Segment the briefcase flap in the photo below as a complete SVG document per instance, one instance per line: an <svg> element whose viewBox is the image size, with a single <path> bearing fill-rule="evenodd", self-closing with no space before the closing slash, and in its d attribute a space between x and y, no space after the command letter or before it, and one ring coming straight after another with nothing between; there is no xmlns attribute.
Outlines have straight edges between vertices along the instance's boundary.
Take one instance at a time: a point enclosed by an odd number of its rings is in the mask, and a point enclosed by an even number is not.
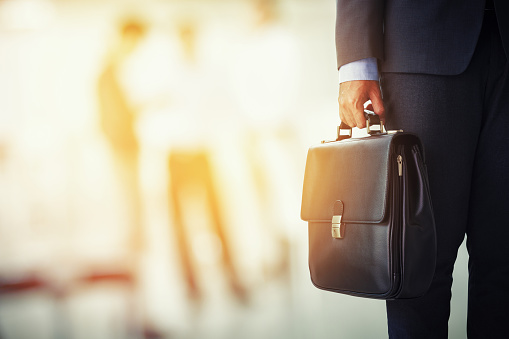
<svg viewBox="0 0 509 339"><path fill-rule="evenodd" d="M338 200L342 200L344 207L342 221L347 222L377 223L382 221L385 215L390 163L389 163L391 143L394 135L388 134L363 138L350 139L337 142L324 143L309 149L306 164L301 211L301 219L310 222L331 222L334 208L334 203Z"/></svg>

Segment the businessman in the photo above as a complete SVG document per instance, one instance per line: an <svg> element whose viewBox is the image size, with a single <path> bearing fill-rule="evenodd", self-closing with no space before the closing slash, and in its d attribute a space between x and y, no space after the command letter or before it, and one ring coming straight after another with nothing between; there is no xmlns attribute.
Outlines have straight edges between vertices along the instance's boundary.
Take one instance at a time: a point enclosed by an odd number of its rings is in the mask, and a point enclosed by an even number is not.
<svg viewBox="0 0 509 339"><path fill-rule="evenodd" d="M469 257L468 306L467 332L469 338L502 338L508 336L509 312L509 18L509 0L337 0L336 41L340 88L338 100L340 119L353 127L365 127L362 113L365 102L371 100L374 112L384 118L388 129L400 129L418 134L424 144L437 231L437 262L434 279L427 293L419 299L387 301L389 338L447 338L453 268L458 249L466 234Z"/></svg>

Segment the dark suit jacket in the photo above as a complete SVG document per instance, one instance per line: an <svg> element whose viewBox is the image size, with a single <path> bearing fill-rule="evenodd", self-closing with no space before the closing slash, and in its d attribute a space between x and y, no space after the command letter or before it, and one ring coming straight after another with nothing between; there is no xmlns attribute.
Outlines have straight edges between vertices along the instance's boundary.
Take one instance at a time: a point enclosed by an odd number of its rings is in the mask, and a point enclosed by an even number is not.
<svg viewBox="0 0 509 339"><path fill-rule="evenodd" d="M337 0L336 42L338 67L353 61L370 57L377 57L382 72L397 72L451 75L460 73L466 69L474 51L481 28L484 15L484 0ZM506 55L509 55L509 0L494 0L500 31L504 44Z"/></svg>

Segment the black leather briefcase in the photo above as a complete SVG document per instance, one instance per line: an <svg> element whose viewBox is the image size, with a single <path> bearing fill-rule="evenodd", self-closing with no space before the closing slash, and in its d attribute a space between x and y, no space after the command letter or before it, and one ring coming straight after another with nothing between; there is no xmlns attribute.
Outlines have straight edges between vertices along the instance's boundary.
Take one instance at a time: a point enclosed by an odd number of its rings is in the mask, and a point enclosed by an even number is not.
<svg viewBox="0 0 509 339"><path fill-rule="evenodd" d="M301 212L301 218L309 223L309 268L313 284L321 289L362 297L381 299L402 299L422 296L428 289L434 273L436 257L436 234L422 144L416 135L399 131L384 132L380 123L380 130L370 131L370 136L358 138L344 135L338 130L338 141L325 142L309 149L305 173Z"/></svg>

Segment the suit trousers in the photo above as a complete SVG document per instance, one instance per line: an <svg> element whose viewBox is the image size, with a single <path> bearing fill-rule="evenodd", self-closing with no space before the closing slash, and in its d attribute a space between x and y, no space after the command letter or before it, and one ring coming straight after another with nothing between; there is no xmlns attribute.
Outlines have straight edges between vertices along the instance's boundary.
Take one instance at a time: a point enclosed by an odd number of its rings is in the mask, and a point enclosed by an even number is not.
<svg viewBox="0 0 509 339"><path fill-rule="evenodd" d="M386 305L390 338L447 338L453 268L459 247L466 234L469 257L468 306L467 332L469 338L504 338L509 336L509 96L509 66L502 44L494 11L486 10L482 30L473 56L467 69L461 74L452 76L397 73L382 73L381 84L386 112L386 124L389 129L401 129L418 134L424 145L437 231L437 264L433 281L427 294L417 299L388 301Z"/></svg>

